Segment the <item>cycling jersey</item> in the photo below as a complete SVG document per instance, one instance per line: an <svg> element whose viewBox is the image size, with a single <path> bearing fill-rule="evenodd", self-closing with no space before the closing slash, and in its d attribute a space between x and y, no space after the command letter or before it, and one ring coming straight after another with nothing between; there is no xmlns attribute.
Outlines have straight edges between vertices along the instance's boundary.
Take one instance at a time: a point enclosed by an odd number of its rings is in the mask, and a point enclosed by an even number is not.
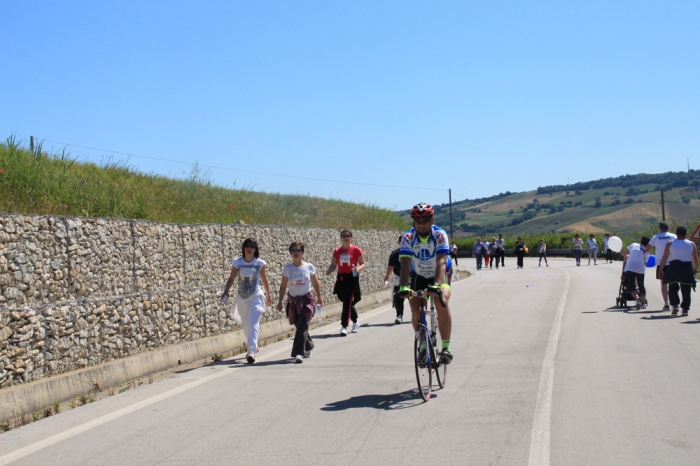
<svg viewBox="0 0 700 466"><path fill-rule="evenodd" d="M430 233L427 238L420 238L414 227L404 234L401 241L400 253L400 257L409 257L412 259L411 270L417 275L427 278L434 278L437 266L437 254L444 254L449 256L449 246L447 233L442 229L432 224Z"/></svg>

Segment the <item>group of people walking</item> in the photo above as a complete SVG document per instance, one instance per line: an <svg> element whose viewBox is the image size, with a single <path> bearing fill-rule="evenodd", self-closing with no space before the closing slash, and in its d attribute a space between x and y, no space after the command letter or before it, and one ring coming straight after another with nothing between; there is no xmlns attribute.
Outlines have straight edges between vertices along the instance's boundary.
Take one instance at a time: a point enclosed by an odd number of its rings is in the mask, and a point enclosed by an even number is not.
<svg viewBox="0 0 700 466"><path fill-rule="evenodd" d="M316 269L313 264L304 261L305 244L300 241L293 241L288 249L292 261L283 267L277 305L278 312L284 309L289 322L296 327L296 331L291 356L298 363L311 356L314 344L308 331L310 323L314 316L322 311L323 299ZM241 256L232 261L232 268L222 296L222 302L227 303L232 284L237 280L238 290L234 303L235 307L234 315L238 314L246 337L248 350L246 356L248 363L255 364L255 356L259 349L259 332L260 320L267 306L272 305L265 260L260 259L259 245L255 239L247 238L242 245ZM355 304L361 300L359 274L366 266L362 249L352 244L352 232L344 229L341 233L342 245L334 250L329 268L325 271L327 276L337 270L334 292L343 304L341 318L341 335L346 337L352 321L351 333L357 333L359 328L358 316ZM286 294L286 306L282 305Z"/></svg>
<svg viewBox="0 0 700 466"><path fill-rule="evenodd" d="M482 270L482 262L485 267L492 269L495 263L496 269L499 269L499 261L501 266L505 266L504 262L505 252L505 240L502 234L499 234L499 238L493 237L489 243L486 239L482 242L480 237L478 237L473 247L472 252L476 260L477 270Z"/></svg>
<svg viewBox="0 0 700 466"><path fill-rule="evenodd" d="M683 226L677 226L675 234L669 232L669 224L664 221L659 223L659 232L650 239L646 237L642 237L639 243L632 243L623 252L624 261L623 274L626 289L636 300L636 309L647 309L646 289L644 281L647 261L653 249L657 261L656 276L661 282L661 292L664 303L662 310L671 311L672 315L678 315L687 316L690 308L691 300L691 289L695 289L696 283L695 275L698 269L698 262L697 249L694 243L686 238L688 230Z"/></svg>

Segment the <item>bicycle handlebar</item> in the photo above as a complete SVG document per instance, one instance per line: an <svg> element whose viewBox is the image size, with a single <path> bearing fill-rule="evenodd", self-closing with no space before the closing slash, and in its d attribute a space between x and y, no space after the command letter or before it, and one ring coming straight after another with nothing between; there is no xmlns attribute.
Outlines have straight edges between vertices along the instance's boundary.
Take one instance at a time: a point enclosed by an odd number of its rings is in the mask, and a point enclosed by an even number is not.
<svg viewBox="0 0 700 466"><path fill-rule="evenodd" d="M420 298L426 295L427 294L427 290L420 290L416 291L411 291L410 294L411 296ZM439 290L435 292L438 296L440 304L445 308L447 307L447 306L443 299L442 294L442 289L437 289Z"/></svg>

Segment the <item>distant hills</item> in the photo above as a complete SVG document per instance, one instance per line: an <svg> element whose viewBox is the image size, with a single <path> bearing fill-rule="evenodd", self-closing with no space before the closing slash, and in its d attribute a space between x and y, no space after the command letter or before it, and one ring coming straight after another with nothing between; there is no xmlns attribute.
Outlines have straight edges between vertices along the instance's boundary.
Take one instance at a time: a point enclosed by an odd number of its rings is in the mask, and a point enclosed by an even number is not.
<svg viewBox="0 0 700 466"><path fill-rule="evenodd" d="M598 233L606 232L631 235L637 232L650 230L661 218L661 190L664 191L666 219L681 223L686 223L700 217L700 170L690 170L686 172L669 172L658 174L641 173L572 184L543 186L531 191L515 193L507 192L485 198L464 200L453 203L453 216L455 236L460 237L488 233L502 233L509 235L530 233L570 231ZM449 204L442 204L436 208L436 224L449 228ZM411 211L403 211L406 218Z"/></svg>

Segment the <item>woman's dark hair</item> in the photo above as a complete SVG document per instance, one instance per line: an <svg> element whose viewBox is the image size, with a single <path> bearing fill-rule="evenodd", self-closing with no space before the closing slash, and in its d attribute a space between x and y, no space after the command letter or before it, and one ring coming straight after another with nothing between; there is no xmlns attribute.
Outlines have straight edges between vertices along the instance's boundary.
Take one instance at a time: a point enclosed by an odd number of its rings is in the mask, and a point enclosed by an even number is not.
<svg viewBox="0 0 700 466"><path fill-rule="evenodd" d="M304 252L304 243L300 241L295 241L291 243L288 249L290 253L293 248L299 248L303 254Z"/></svg>
<svg viewBox="0 0 700 466"><path fill-rule="evenodd" d="M349 234L351 238L353 235L351 231L347 229L345 229L341 231L340 236L342 237L344 235Z"/></svg>
<svg viewBox="0 0 700 466"><path fill-rule="evenodd" d="M245 256L245 248L251 246L255 248L254 252L254 256L255 258L259 258L259 248L258 244L256 240L252 238L248 238L246 239L245 239L242 245L242 254L244 258Z"/></svg>
<svg viewBox="0 0 700 466"><path fill-rule="evenodd" d="M681 236L686 236L687 234L687 230L685 226L678 226L676 230L676 235Z"/></svg>
<svg viewBox="0 0 700 466"><path fill-rule="evenodd" d="M647 246L649 244L650 240L648 237L644 236L643 235L640 242L642 246Z"/></svg>

